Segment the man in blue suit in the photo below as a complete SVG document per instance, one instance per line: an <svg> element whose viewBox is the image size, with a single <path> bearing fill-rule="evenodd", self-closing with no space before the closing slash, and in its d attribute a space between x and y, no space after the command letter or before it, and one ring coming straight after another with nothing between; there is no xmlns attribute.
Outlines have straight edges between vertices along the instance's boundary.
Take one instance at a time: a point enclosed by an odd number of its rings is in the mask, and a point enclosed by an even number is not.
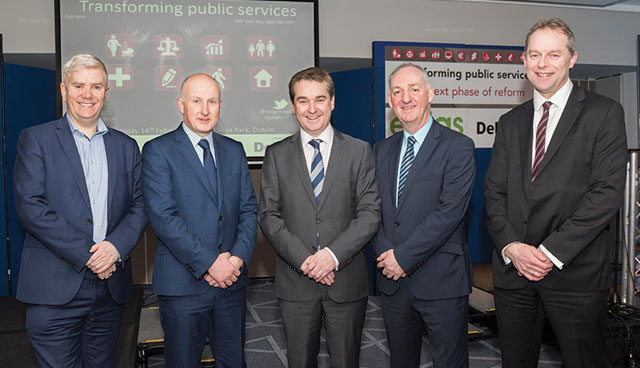
<svg viewBox="0 0 640 368"><path fill-rule="evenodd" d="M131 297L131 270L129 256L147 225L140 181L140 153L135 141L121 132L106 126L99 116L108 92L106 67L94 55L82 54L73 57L64 66L61 93L68 112L60 119L23 130L19 138L14 175L14 187L17 213L26 233L18 282L17 298L27 304L26 329L40 367L113 367L124 302Z"/></svg>
<svg viewBox="0 0 640 368"><path fill-rule="evenodd" d="M199 367L202 351L208 336L217 367L244 367L244 332L246 303L247 267L254 249L257 232L257 205L244 150L240 143L212 132L219 118L221 100L218 83L207 74L193 74L183 81L177 103L184 122L175 130L148 142L143 149L143 191L148 216L158 238L153 278L153 291L159 298L161 323L165 334L165 361L167 367Z"/></svg>
<svg viewBox="0 0 640 368"><path fill-rule="evenodd" d="M390 74L388 100L405 131L392 136L376 145L376 171L382 205L382 224L372 243L378 258L377 286L383 294L382 305L387 337L391 355L391 366L395 368L419 367L424 322L427 328L434 366L451 368L468 366L467 327L468 295L471 291L472 275L466 240L466 214L474 180L474 146L471 139L438 124L430 115L430 104L434 97L434 92L423 69L414 64L401 64Z"/></svg>

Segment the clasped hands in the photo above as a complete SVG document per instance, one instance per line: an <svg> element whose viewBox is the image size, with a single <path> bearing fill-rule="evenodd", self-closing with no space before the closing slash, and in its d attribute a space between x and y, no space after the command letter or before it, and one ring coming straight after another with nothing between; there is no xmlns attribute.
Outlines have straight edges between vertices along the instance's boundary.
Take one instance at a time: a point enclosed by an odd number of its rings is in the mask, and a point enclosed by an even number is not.
<svg viewBox="0 0 640 368"><path fill-rule="evenodd" d="M511 244L505 249L504 254L513 262L514 266L518 271L518 275L526 278L531 281L541 281L553 268L553 264L549 258L538 248L528 244L517 242Z"/></svg>
<svg viewBox="0 0 640 368"><path fill-rule="evenodd" d="M333 284L335 275L336 262L328 249L324 248L314 254L307 257L300 267L300 270L308 277L322 284L329 286Z"/></svg>
<svg viewBox="0 0 640 368"><path fill-rule="evenodd" d="M204 277L205 280L210 286L225 289L230 286L235 282L236 282L241 273L240 270L243 264L242 259L236 256L231 256L229 252L225 252L220 254L208 270Z"/></svg>
<svg viewBox="0 0 640 368"><path fill-rule="evenodd" d="M389 249L381 254L377 259L377 267L381 269L382 274L389 279L393 279L395 281L402 277L406 277L408 275L406 273L398 263L395 257L393 249Z"/></svg>
<svg viewBox="0 0 640 368"><path fill-rule="evenodd" d="M102 241L95 244L88 250L92 254L85 266L88 268L101 279L105 280L111 277L116 270L115 262L120 258L119 253L113 244L108 241Z"/></svg>

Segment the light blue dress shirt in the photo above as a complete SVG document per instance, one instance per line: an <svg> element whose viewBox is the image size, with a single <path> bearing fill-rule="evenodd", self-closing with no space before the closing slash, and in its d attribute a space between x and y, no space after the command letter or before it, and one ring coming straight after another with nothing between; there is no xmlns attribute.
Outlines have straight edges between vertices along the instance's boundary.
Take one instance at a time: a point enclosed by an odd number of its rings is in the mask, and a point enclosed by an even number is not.
<svg viewBox="0 0 640 368"><path fill-rule="evenodd" d="M107 214L108 188L108 167L105 147L104 142L104 135L109 130L101 119L98 120L97 131L90 139L76 127L70 119L68 115L66 115L81 161L83 169L91 207L93 224L93 241L96 243L103 241L106 236L108 220Z"/></svg>
<svg viewBox="0 0 640 368"><path fill-rule="evenodd" d="M420 148L430 129L433 122L433 117L430 117L429 121L412 136L417 140L414 144L414 158L417 156ZM396 181L396 199L395 197L396 208L398 205L398 194L397 190L400 179L400 169L405 152L406 152L408 139L411 135L404 130L402 145L400 155L398 159L398 167Z"/></svg>

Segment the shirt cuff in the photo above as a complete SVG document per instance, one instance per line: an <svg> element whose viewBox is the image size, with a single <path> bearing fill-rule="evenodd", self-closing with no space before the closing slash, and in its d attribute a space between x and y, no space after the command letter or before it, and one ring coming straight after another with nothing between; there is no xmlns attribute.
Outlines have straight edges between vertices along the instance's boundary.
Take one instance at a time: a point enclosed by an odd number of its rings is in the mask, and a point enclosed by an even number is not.
<svg viewBox="0 0 640 368"><path fill-rule="evenodd" d="M513 242L511 243L510 243L503 248L501 252L501 255L506 265L508 265L512 262L505 254L506 249L513 244L517 242Z"/></svg>
<svg viewBox="0 0 640 368"><path fill-rule="evenodd" d="M539 248L551 261L558 269L562 269L564 264L547 249L541 244Z"/></svg>
<svg viewBox="0 0 640 368"><path fill-rule="evenodd" d="M335 270L336 271L338 271L339 267L339 263L337 258L334 253L329 249L331 248L326 247L322 249L327 249L334 260L336 265Z"/></svg>

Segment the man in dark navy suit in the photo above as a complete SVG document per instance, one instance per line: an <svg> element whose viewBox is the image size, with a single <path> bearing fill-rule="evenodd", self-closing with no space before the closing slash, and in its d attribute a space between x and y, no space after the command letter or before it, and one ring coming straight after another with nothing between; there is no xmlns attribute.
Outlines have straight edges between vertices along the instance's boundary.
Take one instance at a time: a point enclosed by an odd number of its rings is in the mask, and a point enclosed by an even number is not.
<svg viewBox="0 0 640 368"><path fill-rule="evenodd" d="M213 132L219 116L221 104L220 89L217 82L207 74L194 74L184 79L177 103L184 120L177 129L147 143L143 149L143 185L144 199L151 224L158 237L153 279L153 292L158 295L161 321L165 336L165 366L180 368L199 367L204 344L209 337L217 368L244 367L244 332L246 304L247 267L254 249L257 232L257 204L244 150L241 143Z"/></svg>
<svg viewBox="0 0 640 368"><path fill-rule="evenodd" d="M376 145L376 173L382 205L382 224L372 242L378 263L378 287L383 294L382 305L385 327L391 355L391 366L395 368L419 367L424 323L427 327L434 367L468 367L467 326L468 295L471 291L472 273L466 238L466 214L474 180L474 146L472 140L437 123L430 115L430 104L434 97L434 89L429 85L427 76L418 65L400 64L389 76L389 103L405 130L390 137Z"/></svg>
<svg viewBox="0 0 640 368"><path fill-rule="evenodd" d="M26 231L18 284L17 298L27 304L26 328L40 367L113 367L124 302L131 296L131 270L129 256L148 223L142 201L140 153L135 141L121 132L106 126L99 116L108 92L106 67L93 55L83 54L72 57L64 66L60 89L68 112L61 119L23 130L18 141L18 151L14 174L14 186L17 213Z"/></svg>

